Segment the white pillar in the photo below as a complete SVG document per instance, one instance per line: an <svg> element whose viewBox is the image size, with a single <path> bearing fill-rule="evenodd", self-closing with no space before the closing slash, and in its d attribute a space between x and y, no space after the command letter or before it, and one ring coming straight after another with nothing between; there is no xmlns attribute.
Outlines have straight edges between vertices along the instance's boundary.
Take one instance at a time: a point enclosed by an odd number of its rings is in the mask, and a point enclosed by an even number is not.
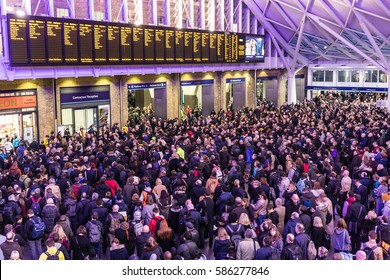
<svg viewBox="0 0 390 280"><path fill-rule="evenodd" d="M110 22L112 21L112 7L111 0L105 0L106 12L105 10L106 14L106 18L105 19Z"/></svg>
<svg viewBox="0 0 390 280"><path fill-rule="evenodd" d="M7 0L1 0L0 3L1 15L6 15L7 13Z"/></svg>
<svg viewBox="0 0 390 280"><path fill-rule="evenodd" d="M151 7L152 13L151 17L150 21L151 20L150 24L156 26L158 25L157 14L157 0L152 0L151 3Z"/></svg>
<svg viewBox="0 0 390 280"><path fill-rule="evenodd" d="M127 0L122 0L122 19L124 23L128 23L129 21L128 9L128 5Z"/></svg>
<svg viewBox="0 0 390 280"><path fill-rule="evenodd" d="M88 0L88 14L89 12L88 16L90 20L94 20L94 12L95 14L94 5L94 0Z"/></svg>
<svg viewBox="0 0 390 280"><path fill-rule="evenodd" d="M203 30L205 29L205 0L200 0L199 2L198 17L199 21L198 22L198 27Z"/></svg>
<svg viewBox="0 0 390 280"><path fill-rule="evenodd" d="M75 18L75 1L77 0L70 0L69 2L70 8L70 12L69 14L70 18Z"/></svg>
<svg viewBox="0 0 390 280"><path fill-rule="evenodd" d="M48 5L48 9L49 15L50 17L54 17L55 15L54 4L54 0L49 0Z"/></svg>
<svg viewBox="0 0 390 280"><path fill-rule="evenodd" d="M27 15L31 15L31 0L25 0L24 5L25 10Z"/></svg>
<svg viewBox="0 0 390 280"><path fill-rule="evenodd" d="M390 112L390 76L388 73L387 78L388 89L387 104L387 108L389 114Z"/></svg>
<svg viewBox="0 0 390 280"><path fill-rule="evenodd" d="M296 85L295 74L294 73L290 74L289 72L288 79L288 100L288 104L296 103L297 101L296 89Z"/></svg>
<svg viewBox="0 0 390 280"><path fill-rule="evenodd" d="M163 23L167 26L171 26L171 23L170 16L171 9L170 4L171 6L170 0L165 0L164 3L164 7L165 7L164 11L165 23Z"/></svg>

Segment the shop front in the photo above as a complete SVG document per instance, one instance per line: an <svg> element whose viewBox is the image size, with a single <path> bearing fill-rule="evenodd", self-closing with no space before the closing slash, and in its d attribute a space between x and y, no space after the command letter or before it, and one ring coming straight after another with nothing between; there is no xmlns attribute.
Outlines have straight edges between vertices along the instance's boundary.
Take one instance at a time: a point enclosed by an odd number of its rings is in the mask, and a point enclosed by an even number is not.
<svg viewBox="0 0 390 280"><path fill-rule="evenodd" d="M139 114L143 112L153 112L156 117L165 119L167 116L167 91L165 82L158 83L146 83L128 84L128 101L129 119L136 119Z"/></svg>
<svg viewBox="0 0 390 280"><path fill-rule="evenodd" d="M229 78L231 79L226 79L226 106L227 108L231 108L235 110L242 108L246 106L246 82L245 84L246 79L244 78Z"/></svg>
<svg viewBox="0 0 390 280"><path fill-rule="evenodd" d="M2 141L7 136L11 138L16 136L24 140L31 142L33 139L38 137L37 99L37 93L36 89L29 89L25 90L14 90L0 91L0 137Z"/></svg>
<svg viewBox="0 0 390 280"><path fill-rule="evenodd" d="M101 129L104 125L111 126L110 91L110 85L105 85L103 86L91 86L69 87L61 87L60 90L61 116L62 124L57 127L60 132L68 127L71 133L75 131L79 132L82 127L84 131L87 131L92 124L97 129Z"/></svg>
<svg viewBox="0 0 390 280"><path fill-rule="evenodd" d="M191 111L199 111L203 115L208 116L214 109L214 80L193 80L191 81L181 81L181 111L187 111L191 108Z"/></svg>

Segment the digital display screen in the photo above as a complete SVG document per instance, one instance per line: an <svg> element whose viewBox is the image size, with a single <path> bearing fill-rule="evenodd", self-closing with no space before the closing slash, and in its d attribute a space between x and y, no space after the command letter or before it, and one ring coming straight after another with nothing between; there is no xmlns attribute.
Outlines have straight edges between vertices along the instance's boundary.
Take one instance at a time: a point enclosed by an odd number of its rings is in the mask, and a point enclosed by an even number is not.
<svg viewBox="0 0 390 280"><path fill-rule="evenodd" d="M15 15L7 14L8 28L7 32L9 60L12 66L77 65L89 64L93 65L112 64L148 64L203 63L233 63L264 62L264 36L239 33L210 32L205 30L184 30L168 27L139 26L130 24L63 18L62 19L37 16L28 16L20 18Z"/></svg>
<svg viewBox="0 0 390 280"><path fill-rule="evenodd" d="M9 18L8 23L9 40L10 56L10 60L13 65L23 65L29 63L29 59L27 49L27 20L18 18Z"/></svg>
<svg viewBox="0 0 390 280"><path fill-rule="evenodd" d="M94 52L95 62L100 63L98 62L103 63L107 62L107 26L104 24L95 24L94 27Z"/></svg>
<svg viewBox="0 0 390 280"><path fill-rule="evenodd" d="M63 31L64 53L64 62L66 63L73 64L78 62L79 61L78 50L78 23L76 22L72 22L68 21L63 23Z"/></svg>
<svg viewBox="0 0 390 280"><path fill-rule="evenodd" d="M107 28L107 44L108 62L111 63L116 63L120 62L120 45L121 41L120 32L120 26L113 25L109 25Z"/></svg>
<svg viewBox="0 0 390 280"><path fill-rule="evenodd" d="M40 20L36 19L37 20L29 20L29 39L30 63L35 64L45 64L46 62L46 46L45 41L46 35L45 28L46 24L44 20Z"/></svg>
<svg viewBox="0 0 390 280"><path fill-rule="evenodd" d="M46 23L47 48L47 52L48 62L53 64L62 63L63 61L63 54L62 27L62 21L48 20Z"/></svg>
<svg viewBox="0 0 390 280"><path fill-rule="evenodd" d="M134 27L133 30L133 61L136 62L143 62L144 60L144 29L140 27Z"/></svg>
<svg viewBox="0 0 390 280"><path fill-rule="evenodd" d="M93 63L94 60L93 55L93 48L94 44L93 39L93 24L91 23L80 23L79 26L79 43L81 47L80 48L80 62L84 64L85 63Z"/></svg>
<svg viewBox="0 0 390 280"><path fill-rule="evenodd" d="M175 33L175 61L178 62L184 62L184 32L179 30L176 30Z"/></svg>
<svg viewBox="0 0 390 280"><path fill-rule="evenodd" d="M205 32L202 32L201 37L201 50L202 56L201 61L204 62L209 62L210 60L209 56L210 52L210 34Z"/></svg>
<svg viewBox="0 0 390 280"><path fill-rule="evenodd" d="M165 53L164 53L166 41L165 43L165 30L163 29L156 29L155 32L155 61L158 62L164 62L165 60Z"/></svg>
<svg viewBox="0 0 390 280"><path fill-rule="evenodd" d="M120 45L121 49L121 62L125 63L132 62L132 29L131 27L121 26L121 32L120 37L121 35L121 41Z"/></svg>
<svg viewBox="0 0 390 280"><path fill-rule="evenodd" d="M165 32L165 58L166 62L174 62L175 60L175 31L166 29Z"/></svg>
<svg viewBox="0 0 390 280"><path fill-rule="evenodd" d="M145 62L155 62L154 48L155 46L155 33L154 29L150 28L145 28L144 31L144 40Z"/></svg>
<svg viewBox="0 0 390 280"><path fill-rule="evenodd" d="M254 36L248 35L246 36L245 45L245 60L248 61L263 61L264 59L264 37Z"/></svg>

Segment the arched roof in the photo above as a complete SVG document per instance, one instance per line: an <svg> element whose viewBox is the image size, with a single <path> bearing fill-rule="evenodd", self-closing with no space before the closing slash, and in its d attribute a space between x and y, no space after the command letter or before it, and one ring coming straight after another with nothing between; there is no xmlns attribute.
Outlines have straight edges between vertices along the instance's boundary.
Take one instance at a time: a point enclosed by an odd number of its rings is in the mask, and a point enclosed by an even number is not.
<svg viewBox="0 0 390 280"><path fill-rule="evenodd" d="M372 64L383 70L389 70L390 50L390 0L243 0L270 35L272 42L291 57L298 67L310 63L335 63L343 61L348 61L352 63L365 63Z"/></svg>

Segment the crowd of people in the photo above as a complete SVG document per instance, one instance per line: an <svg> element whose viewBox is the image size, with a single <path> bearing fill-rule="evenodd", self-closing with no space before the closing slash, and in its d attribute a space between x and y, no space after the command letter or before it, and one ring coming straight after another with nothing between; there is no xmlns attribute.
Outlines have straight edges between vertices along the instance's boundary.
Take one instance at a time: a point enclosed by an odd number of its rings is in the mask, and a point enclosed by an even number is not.
<svg viewBox="0 0 390 280"><path fill-rule="evenodd" d="M313 100L277 108L264 101L254 109L220 111L207 116L187 113L184 119L163 120L146 113L122 128L115 124L111 127L64 135L51 133L41 143L5 138L0 151L0 253L4 259L77 260L107 259L120 260L134 259L153 260L207 259L205 252L208 246L213 259L262 260L385 259L389 257L390 232L389 154L390 150L390 120L387 112L359 99L326 101L326 97L319 96Z"/></svg>

